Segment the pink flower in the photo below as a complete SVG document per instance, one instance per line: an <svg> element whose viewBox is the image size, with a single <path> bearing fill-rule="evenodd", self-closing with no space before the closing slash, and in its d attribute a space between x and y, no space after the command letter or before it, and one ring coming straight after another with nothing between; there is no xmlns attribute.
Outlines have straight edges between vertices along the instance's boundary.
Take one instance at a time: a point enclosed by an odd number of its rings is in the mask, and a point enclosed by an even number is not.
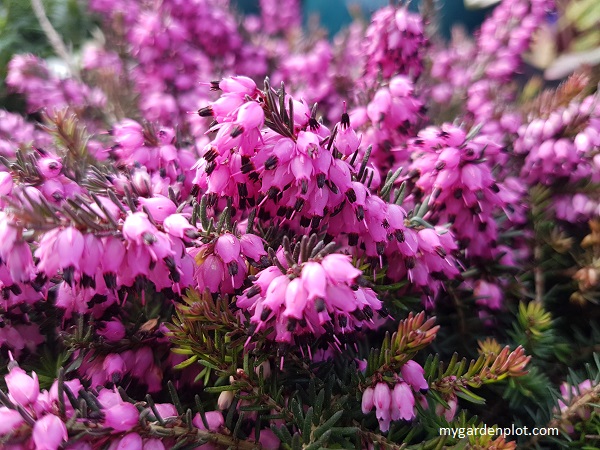
<svg viewBox="0 0 600 450"><path fill-rule="evenodd" d="M414 395L408 384L400 382L395 385L392 393L391 414L392 420L410 420L415 417L414 407L415 403Z"/></svg>
<svg viewBox="0 0 600 450"><path fill-rule="evenodd" d="M124 324L119 320L112 320L110 321L101 322L102 329L99 329L96 331L98 335L102 336L110 342L115 342L120 340L124 338L126 333Z"/></svg>
<svg viewBox="0 0 600 450"><path fill-rule="evenodd" d="M247 95L251 96L255 94L257 88L255 82L250 78L243 76L232 76L234 77L223 78L219 83L219 87L223 92L228 93L233 93L237 94L241 96Z"/></svg>
<svg viewBox="0 0 600 450"><path fill-rule="evenodd" d="M24 419L18 411L2 406L0 409L0 436L2 436L14 432L18 428L24 423Z"/></svg>
<svg viewBox="0 0 600 450"><path fill-rule="evenodd" d="M503 295L501 289L497 284L491 283L481 280L476 280L474 288L474 296L477 298L476 303L487 307L493 310L499 310L502 306Z"/></svg>
<svg viewBox="0 0 600 450"><path fill-rule="evenodd" d="M144 239L149 235L155 235L158 231L150 221L145 213L141 212L136 212L126 217L122 231L124 236L129 241L141 245L144 243Z"/></svg>
<svg viewBox="0 0 600 450"><path fill-rule="evenodd" d="M143 442L141 436L137 433L128 433L120 440L118 446L117 444L116 450L143 450Z"/></svg>
<svg viewBox="0 0 600 450"><path fill-rule="evenodd" d="M102 367L111 381L116 382L120 381L122 377L126 370L125 363L119 354L109 354L103 359Z"/></svg>
<svg viewBox="0 0 600 450"><path fill-rule="evenodd" d="M205 413L205 417L208 425L208 430L211 431L216 432L224 426L224 421L222 413L218 411L209 411ZM193 420L193 425L202 430L207 430L202 420L200 413L197 413Z"/></svg>
<svg viewBox="0 0 600 450"><path fill-rule="evenodd" d="M5 378L6 383L10 397L17 403L23 406L26 406L36 401L40 393L37 373L33 372L31 377L22 369L18 367L13 367Z"/></svg>
<svg viewBox="0 0 600 450"><path fill-rule="evenodd" d="M139 208L145 207L148 211L153 219L158 222L163 222L167 217L176 212L177 207L169 198L159 194L155 194L152 198L146 198L142 197L138 198L140 204Z"/></svg>
<svg viewBox="0 0 600 450"><path fill-rule="evenodd" d="M113 126L112 133L117 143L118 144L128 149L134 149L140 147L144 144L143 128L140 124L130 119L124 119Z"/></svg>
<svg viewBox="0 0 600 450"><path fill-rule="evenodd" d="M374 393L374 389L371 387L367 387L363 393L361 404L361 408L364 415L371 411L374 405L374 399L373 401Z"/></svg>
<svg viewBox="0 0 600 450"><path fill-rule="evenodd" d="M412 360L410 360L404 364L401 369L402 378L416 391L426 391L429 387L424 377L424 370L419 364Z"/></svg>
<svg viewBox="0 0 600 450"><path fill-rule="evenodd" d="M36 421L36 422L33 428L32 436L36 450L56 450L60 447L62 443L68 439L68 433L65 425L60 418L52 414L48 414Z"/></svg>
<svg viewBox="0 0 600 450"><path fill-rule="evenodd" d="M25 242L18 242L12 247L12 251L5 257L5 262L9 269L11 278L16 282L28 282L35 278L35 268L30 248Z"/></svg>
<svg viewBox="0 0 600 450"><path fill-rule="evenodd" d="M40 159L37 163L37 168L41 175L47 179L55 178L59 175L62 169L62 164L59 158L51 157L45 157Z"/></svg>
<svg viewBox="0 0 600 450"><path fill-rule="evenodd" d="M111 428L116 432L128 431L136 425L137 425L139 418L139 413L137 409L133 404L125 402L121 402L105 409L104 410L105 416L104 425Z"/></svg>
<svg viewBox="0 0 600 450"><path fill-rule="evenodd" d="M264 249L264 242L260 237L253 234L243 234L240 239L241 249L245 256L254 260L255 261L259 261L261 257L267 255L267 253Z"/></svg>
<svg viewBox="0 0 600 450"><path fill-rule="evenodd" d="M165 446L164 445L160 439L148 439L144 441L143 446L143 450L165 450Z"/></svg>
<svg viewBox="0 0 600 450"><path fill-rule="evenodd" d="M196 232L196 227L192 226L189 221L184 215L180 214L172 214L164 219L163 226L166 232L171 235L185 240L189 241L190 237Z"/></svg>

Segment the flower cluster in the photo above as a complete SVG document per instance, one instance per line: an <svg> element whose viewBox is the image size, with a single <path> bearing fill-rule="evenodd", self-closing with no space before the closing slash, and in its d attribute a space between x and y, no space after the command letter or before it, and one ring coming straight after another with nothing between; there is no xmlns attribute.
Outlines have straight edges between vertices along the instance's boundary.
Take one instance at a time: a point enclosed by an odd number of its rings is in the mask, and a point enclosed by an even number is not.
<svg viewBox="0 0 600 450"><path fill-rule="evenodd" d="M291 343L307 334L309 339L328 334L339 344L339 335L357 331L364 327L373 327L373 315L382 309L382 305L372 290L358 285L362 273L351 264L348 256L334 253L323 256L319 254L294 262L288 252L282 248L278 253L277 264L259 272L253 285L237 298L236 305L251 314L251 321L256 327L257 333L274 325L273 339L278 342ZM306 241L297 245L304 246L303 256L313 251Z"/></svg>
<svg viewBox="0 0 600 450"><path fill-rule="evenodd" d="M376 411L376 416L379 422L381 432L387 432L390 426L390 422L399 420L410 421L415 418L415 401L417 397L421 401L422 397L420 394L425 393L428 389L428 385L423 375L424 371L422 367L417 363L411 360L403 365L401 371L401 375L396 378L392 389L386 381L380 381L373 387L367 387L363 393L362 398L362 411L365 415L375 407Z"/></svg>

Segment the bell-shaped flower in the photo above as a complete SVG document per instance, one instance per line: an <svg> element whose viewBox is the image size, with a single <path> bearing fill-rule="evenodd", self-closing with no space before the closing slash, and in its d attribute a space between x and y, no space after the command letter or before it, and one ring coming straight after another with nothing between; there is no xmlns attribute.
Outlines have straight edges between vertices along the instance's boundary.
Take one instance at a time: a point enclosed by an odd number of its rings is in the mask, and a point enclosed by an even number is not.
<svg viewBox="0 0 600 450"><path fill-rule="evenodd" d="M35 422L32 434L33 441L37 450L58 450L61 446L68 438L68 434L66 426L60 418L53 414L48 414Z"/></svg>
<svg viewBox="0 0 600 450"><path fill-rule="evenodd" d="M143 441L141 436L137 433L128 433L122 438L120 440L115 450L143 450Z"/></svg>
<svg viewBox="0 0 600 450"><path fill-rule="evenodd" d="M140 203L140 211L142 207L146 208L153 219L158 222L163 222L167 217L176 212L177 207L170 198L157 194L150 198L139 197L138 199Z"/></svg>
<svg viewBox="0 0 600 450"><path fill-rule="evenodd" d="M144 239L149 235L153 235L158 231L154 225L149 220L147 215L142 212L137 212L130 215L126 218L122 228L123 236L129 241L141 245L144 243Z"/></svg>
<svg viewBox="0 0 600 450"><path fill-rule="evenodd" d="M62 163L59 158L53 157L45 157L37 161L37 168L39 172L44 178L49 179L57 177L60 173L62 169Z"/></svg>
<svg viewBox="0 0 600 450"><path fill-rule="evenodd" d="M241 247L240 240L231 233L227 233L222 235L216 240L215 247L215 253L221 258L223 262L227 264L237 259L240 255Z"/></svg>
<svg viewBox="0 0 600 450"><path fill-rule="evenodd" d="M264 241L259 236L252 234L243 234L240 239L241 250L244 255L245 256L255 261L259 261L261 257L268 255L264 248Z"/></svg>
<svg viewBox="0 0 600 450"><path fill-rule="evenodd" d="M32 371L32 376L28 375L24 370L18 367L13 367L5 378L6 383L10 397L17 403L23 406L27 406L36 401L40 393L38 377L36 373Z"/></svg>
<svg viewBox="0 0 600 450"><path fill-rule="evenodd" d="M404 364L401 369L402 378L416 391L426 391L429 387L424 377L424 370L416 361L410 360Z"/></svg>
<svg viewBox="0 0 600 450"><path fill-rule="evenodd" d="M367 387L363 393L361 403L361 407L363 414L366 414L371 411L374 405L374 399L373 401L374 393L374 389L371 387Z"/></svg>
<svg viewBox="0 0 600 450"><path fill-rule="evenodd" d="M415 417L415 413L414 409L415 401L414 395L409 385L403 382L400 382L395 385L392 393L391 414L392 420L410 420Z"/></svg>
<svg viewBox="0 0 600 450"><path fill-rule="evenodd" d="M202 430L207 430L217 432L224 426L224 419L222 413L218 411L209 411L205 413L205 417L208 427L205 426L200 413L197 413L192 421L193 425Z"/></svg>
<svg viewBox="0 0 600 450"><path fill-rule="evenodd" d="M12 433L22 425L25 421L21 414L16 410L12 409L2 406L0 409L0 436L3 436L7 434Z"/></svg>
<svg viewBox="0 0 600 450"><path fill-rule="evenodd" d="M139 413L137 409L132 403L122 402L104 409L104 426L112 428L116 432L120 432L127 431L134 427L139 422Z"/></svg>
<svg viewBox="0 0 600 450"><path fill-rule="evenodd" d="M189 241L191 235L196 232L196 227L192 226L187 218L182 214L172 214L164 219L163 226L165 230L169 235L183 239Z"/></svg>

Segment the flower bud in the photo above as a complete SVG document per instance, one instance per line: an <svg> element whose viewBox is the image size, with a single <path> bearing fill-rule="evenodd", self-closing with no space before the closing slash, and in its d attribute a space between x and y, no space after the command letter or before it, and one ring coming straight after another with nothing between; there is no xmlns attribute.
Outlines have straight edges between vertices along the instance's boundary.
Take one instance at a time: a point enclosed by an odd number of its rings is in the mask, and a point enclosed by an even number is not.
<svg viewBox="0 0 600 450"><path fill-rule="evenodd" d="M228 409L231 405L233 401L234 397L234 392L232 391L222 391L218 398L218 407L221 411L222 410Z"/></svg>
<svg viewBox="0 0 600 450"><path fill-rule="evenodd" d="M363 393L361 404L361 406L363 414L366 414L371 411L374 405L373 399L374 393L374 389L370 387L368 387Z"/></svg>

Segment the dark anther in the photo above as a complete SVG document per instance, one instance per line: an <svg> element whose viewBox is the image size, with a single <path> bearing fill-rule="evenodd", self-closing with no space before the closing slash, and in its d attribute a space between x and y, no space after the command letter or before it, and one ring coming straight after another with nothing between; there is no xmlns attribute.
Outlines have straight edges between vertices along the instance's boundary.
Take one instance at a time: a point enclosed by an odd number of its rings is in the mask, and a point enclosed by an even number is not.
<svg viewBox="0 0 600 450"><path fill-rule="evenodd" d="M63 278L67 283L68 285L72 287L74 279L75 266L69 266L63 270Z"/></svg>
<svg viewBox="0 0 600 450"><path fill-rule="evenodd" d="M215 114L214 113L211 106L207 106L202 108L197 111L198 115L202 117L211 117Z"/></svg>
<svg viewBox="0 0 600 450"><path fill-rule="evenodd" d="M454 190L454 198L456 199L460 199L462 197L463 193L462 189L460 188Z"/></svg>
<svg viewBox="0 0 600 450"><path fill-rule="evenodd" d="M205 167L205 172L208 174L206 175L211 175L213 171L214 171L216 167L216 163L213 161L208 163L207 164Z"/></svg>
<svg viewBox="0 0 600 450"><path fill-rule="evenodd" d="M207 162L210 162L216 159L219 154L217 150L213 147L211 147L212 148L205 153L204 158Z"/></svg>
<svg viewBox="0 0 600 450"><path fill-rule="evenodd" d="M378 255L383 255L385 251L385 242L377 242L376 245L376 250Z"/></svg>
<svg viewBox="0 0 600 450"><path fill-rule="evenodd" d="M326 178L325 174L321 173L320 172L317 176L317 184L318 188L323 188L325 184L326 180Z"/></svg>
<svg viewBox="0 0 600 450"><path fill-rule="evenodd" d="M248 196L248 192L247 187L245 183L238 183L237 188L238 186L238 193L240 197L244 198Z"/></svg>
<svg viewBox="0 0 600 450"><path fill-rule="evenodd" d="M246 297L249 298L251 298L257 295L261 292L261 288L257 285L253 285L246 293Z"/></svg>
<svg viewBox="0 0 600 450"><path fill-rule="evenodd" d="M266 170L272 170L276 168L278 164L278 160L277 156L273 155L272 155L265 161L264 166Z"/></svg>
<svg viewBox="0 0 600 450"><path fill-rule="evenodd" d="M233 138L235 138L239 136L244 132L244 128L240 126L235 126L229 135Z"/></svg>
<svg viewBox="0 0 600 450"><path fill-rule="evenodd" d="M311 226L312 228L316 228L319 226L322 219L322 217L320 216L313 216L312 220L311 221Z"/></svg>
<svg viewBox="0 0 600 450"><path fill-rule="evenodd" d="M364 210L363 206L359 205L357 208L356 213L357 220L362 221L364 218Z"/></svg>
<svg viewBox="0 0 600 450"><path fill-rule="evenodd" d="M291 332L295 330L297 322L293 319L289 319L288 322L287 327L287 331Z"/></svg>
<svg viewBox="0 0 600 450"><path fill-rule="evenodd" d="M399 243L403 243L405 240L405 236L403 230L399 229L397 230L396 230L394 234L396 239Z"/></svg>
<svg viewBox="0 0 600 450"><path fill-rule="evenodd" d="M271 309L267 308L264 308L261 314L261 321L266 321L271 313Z"/></svg>
<svg viewBox="0 0 600 450"><path fill-rule="evenodd" d="M116 278L116 274L112 273L107 273L103 275L103 277L107 288L112 289L110 290L116 289L117 285Z"/></svg>
<svg viewBox="0 0 600 450"><path fill-rule="evenodd" d="M407 269L412 269L416 266L416 262L415 258L411 256L412 257L407 257L407 259L405 261L405 265Z"/></svg>
<svg viewBox="0 0 600 450"><path fill-rule="evenodd" d="M445 167L446 163L443 161L441 161L436 164L435 169L439 171L443 169Z"/></svg>
<svg viewBox="0 0 600 450"><path fill-rule="evenodd" d="M323 312L326 308L325 302L324 299L320 298L316 298L315 301L315 308L318 313Z"/></svg>
<svg viewBox="0 0 600 450"><path fill-rule="evenodd" d="M338 317L338 321L339 325L341 328L345 328L347 325L348 321L347 317L343 315L339 315Z"/></svg>
<svg viewBox="0 0 600 450"><path fill-rule="evenodd" d="M371 307L367 305L362 310L366 317L370 320L373 318L373 311Z"/></svg>
<svg viewBox="0 0 600 450"><path fill-rule="evenodd" d="M296 212L300 212L304 206L305 202L306 201L302 198L298 198L295 203L294 208L294 209Z"/></svg>
<svg viewBox="0 0 600 450"><path fill-rule="evenodd" d="M350 126L350 120L349 116L345 111L342 115L341 122L342 127L347 128Z"/></svg>
<svg viewBox="0 0 600 450"><path fill-rule="evenodd" d="M345 194L348 199L351 203L354 203L357 199L355 191L351 188L347 190Z"/></svg>
<svg viewBox="0 0 600 450"><path fill-rule="evenodd" d="M310 225L311 221L311 220L309 217L303 216L300 219L300 226L303 227L307 227Z"/></svg>
<svg viewBox="0 0 600 450"><path fill-rule="evenodd" d="M379 316L383 318L387 317L389 315L389 311L383 305L378 311Z"/></svg>
<svg viewBox="0 0 600 450"><path fill-rule="evenodd" d="M228 265L228 271L230 276L234 276L237 275L239 269L236 261L231 261Z"/></svg>
<svg viewBox="0 0 600 450"><path fill-rule="evenodd" d="M351 246L356 246L358 243L359 235L356 233L349 233L348 236L348 244Z"/></svg>
<svg viewBox="0 0 600 450"><path fill-rule="evenodd" d="M142 235L144 242L147 245L151 245L157 242L157 238L152 233L146 232Z"/></svg>
<svg viewBox="0 0 600 450"><path fill-rule="evenodd" d="M308 182L306 179L302 179L301 184L301 192L302 194L306 194L308 191Z"/></svg>

